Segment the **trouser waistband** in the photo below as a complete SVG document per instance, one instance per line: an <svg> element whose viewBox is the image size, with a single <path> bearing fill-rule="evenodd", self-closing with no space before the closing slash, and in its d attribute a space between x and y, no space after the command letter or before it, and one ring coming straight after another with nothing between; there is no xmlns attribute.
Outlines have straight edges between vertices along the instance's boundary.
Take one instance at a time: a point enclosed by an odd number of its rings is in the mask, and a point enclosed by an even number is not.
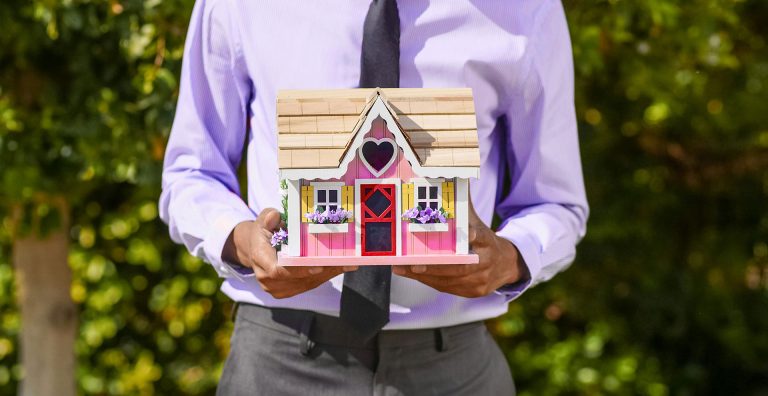
<svg viewBox="0 0 768 396"><path fill-rule="evenodd" d="M484 326L483 322L474 322L453 326L428 329L398 330L383 330L371 339L365 340L361 337L341 319L307 310L280 308L273 308L244 303L237 303L237 320L243 319L274 330L299 336L302 341L300 349L302 354L308 354L315 344L350 348L376 350L382 347L412 347L430 344L440 351L450 348L450 339Z"/></svg>

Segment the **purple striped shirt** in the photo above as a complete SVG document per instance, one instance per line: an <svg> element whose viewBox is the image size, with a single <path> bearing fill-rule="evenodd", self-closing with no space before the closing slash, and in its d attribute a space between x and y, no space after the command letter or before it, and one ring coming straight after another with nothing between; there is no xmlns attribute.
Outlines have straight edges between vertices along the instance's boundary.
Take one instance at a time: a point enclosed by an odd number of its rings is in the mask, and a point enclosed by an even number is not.
<svg viewBox="0 0 768 396"><path fill-rule="evenodd" d="M399 1L401 34L400 87L471 87L474 93L481 157L481 179L471 181L470 195L480 217L489 224L495 211L504 221L497 233L517 245L531 273L530 280L482 298L469 299L443 293L410 279L392 276L391 321L385 329L425 328L451 325L498 316L506 311L508 302L530 287L547 280L567 267L575 258L575 245L584 236L588 212L580 161L573 92L573 63L566 21L560 1L453 0L449 1ZM255 279L241 276L221 259L222 247L236 223L253 219L264 207L281 207L278 185L275 100L278 89L320 89L357 87L363 24L369 3L363 1L235 0L198 0L193 12L186 43L177 110L165 158L160 211L174 240L184 244L190 252L212 264L223 280L222 291L235 300L275 307L307 309L338 316L342 276L300 295L278 300L261 290ZM247 203L242 200L236 173L245 146L247 157ZM511 181L509 192L502 193L501 181L507 174Z"/></svg>

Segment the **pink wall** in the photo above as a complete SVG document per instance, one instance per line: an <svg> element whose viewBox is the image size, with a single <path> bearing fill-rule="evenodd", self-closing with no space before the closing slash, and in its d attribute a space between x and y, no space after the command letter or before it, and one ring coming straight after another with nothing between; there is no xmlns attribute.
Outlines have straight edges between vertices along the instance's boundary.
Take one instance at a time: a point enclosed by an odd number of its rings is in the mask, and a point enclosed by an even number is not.
<svg viewBox="0 0 768 396"><path fill-rule="evenodd" d="M414 175L410 165L404 156L402 150L397 150L397 157L395 161L386 172L382 174L379 178L398 178L407 183ZM356 179L373 179L375 178L360 160L357 154L350 164L343 178L346 185L354 185ZM394 140L394 136L386 129L386 125L383 120L379 119L373 122L370 131L364 136L378 139L385 138L390 138Z"/></svg>
<svg viewBox="0 0 768 396"><path fill-rule="evenodd" d="M412 233L408 232L408 221L401 221L402 233L402 248L403 255L443 254L451 254L455 253L455 219L448 219L448 231L442 232L422 232Z"/></svg>
<svg viewBox="0 0 768 396"><path fill-rule="evenodd" d="M336 233L314 234L308 233L308 223L301 223L301 237L303 241L301 255L306 257L317 256L355 256L355 242L354 223L348 223L349 229L347 233Z"/></svg>
<svg viewBox="0 0 768 396"><path fill-rule="evenodd" d="M409 233L406 221L400 221L402 239L400 242L403 255L444 254L450 254L455 253L455 219L448 219L449 231L443 232ZM348 233L320 234L308 234L308 223L301 223L301 232L302 244L301 255L309 257L314 256L355 256L355 246L356 238L354 230L354 224L350 223ZM397 150L397 158L387 171L378 178L397 178L407 184L414 175L412 168L404 156L402 150ZM356 179L371 179L375 178L356 155L349 165L347 171L341 180L347 185L354 185ZM373 122L371 129L365 136L379 139L386 137L394 139L394 137L386 128L385 122L380 119ZM398 216L408 208L402 207ZM309 181L304 180L303 185L309 185ZM339 181L339 179L323 180L324 181Z"/></svg>

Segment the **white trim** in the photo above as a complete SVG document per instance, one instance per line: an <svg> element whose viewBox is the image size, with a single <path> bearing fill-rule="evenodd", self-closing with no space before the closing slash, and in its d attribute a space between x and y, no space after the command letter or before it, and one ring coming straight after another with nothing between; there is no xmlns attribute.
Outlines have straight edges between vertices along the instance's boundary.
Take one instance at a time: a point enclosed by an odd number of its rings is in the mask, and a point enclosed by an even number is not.
<svg viewBox="0 0 768 396"><path fill-rule="evenodd" d="M395 141L389 138L383 138L379 139L370 137L364 139L357 151L359 156L360 160L363 164L371 173L375 177L379 177L388 170L395 161L397 157L398 151L398 146ZM386 164L380 170L376 170L368 163L367 159L363 156L362 150L366 142L373 142L379 145L383 142L389 142L393 147L393 151L392 156Z"/></svg>
<svg viewBox="0 0 768 396"><path fill-rule="evenodd" d="M344 186L344 182L310 182L310 185L314 187L315 186L321 188L336 188Z"/></svg>
<svg viewBox="0 0 768 396"><path fill-rule="evenodd" d="M442 199L442 184L445 179L441 178L437 179L423 178L412 178L411 181L414 185L414 206L418 206L418 202L420 199L418 195L418 187L427 187L427 192L426 190L427 196L421 201L426 201L427 205L431 202L436 202L438 209L443 206L441 205ZM429 187L437 187L437 196L434 200L429 198ZM424 206L423 209L427 209Z"/></svg>
<svg viewBox="0 0 768 396"><path fill-rule="evenodd" d="M426 224L418 223L408 223L408 231L413 233L418 232L444 232L448 231L448 223L430 223Z"/></svg>
<svg viewBox="0 0 768 396"><path fill-rule="evenodd" d="M292 179L306 178L308 174L319 179L328 179L341 178L346 172L349 164L354 158L363 142L364 137L371 128L372 123L377 117L381 117L386 123L387 128L393 135L397 144L403 151L405 158L411 165L413 172L417 175L424 177L441 177L480 178L480 167L422 167L411 147L379 94L367 115L363 124L356 134L339 166L335 168L281 169L280 178Z"/></svg>
<svg viewBox="0 0 768 396"><path fill-rule="evenodd" d="M401 206L401 180L398 178L389 178L385 179L355 179L355 215L354 219L355 229L355 249L357 256L362 256L361 243L361 218L360 184L395 184L395 220L394 224L396 228L396 240L394 241L396 249L395 256L402 256L402 243Z"/></svg>
<svg viewBox="0 0 768 396"><path fill-rule="evenodd" d="M333 205L337 205L337 210L342 207L342 196L341 188L345 184L342 182L310 182L310 184L313 188L313 198L314 206L311 210L311 212L315 212L318 205L318 193L321 189L326 191L326 198L323 204L328 210L327 206ZM335 190L337 193L337 197L336 201L332 202L329 199L329 194L328 194L330 190Z"/></svg>
<svg viewBox="0 0 768 396"><path fill-rule="evenodd" d="M288 243L286 251L288 255L296 257L300 255L302 245L300 228L301 226L301 219L304 214L301 211L300 189L301 189L300 180L287 180L288 192L288 203L287 207L288 213Z"/></svg>
<svg viewBox="0 0 768 396"><path fill-rule="evenodd" d="M290 180L305 178L309 175L313 175L312 178L321 179L332 179L342 177L346 171L346 166L343 168L307 168L297 169L293 168L280 170L280 178ZM455 177L460 178L480 178L480 171L478 167L419 167L418 175L425 177L430 177L441 178L439 177L451 178ZM415 174L416 172L416 167L412 166Z"/></svg>
<svg viewBox="0 0 768 396"><path fill-rule="evenodd" d="M454 211L456 227L456 254L468 254L469 247L468 236L468 211L469 193L468 179L461 178L457 178L455 186L455 204Z"/></svg>
<svg viewBox="0 0 768 396"><path fill-rule="evenodd" d="M412 177L410 180L411 183L442 183L446 181L446 179L441 177L442 178L436 178L416 177Z"/></svg>
<svg viewBox="0 0 768 396"><path fill-rule="evenodd" d="M322 224L308 223L308 233L312 234L329 233L346 233L349 231L349 227L350 223L334 223L336 224L328 223Z"/></svg>

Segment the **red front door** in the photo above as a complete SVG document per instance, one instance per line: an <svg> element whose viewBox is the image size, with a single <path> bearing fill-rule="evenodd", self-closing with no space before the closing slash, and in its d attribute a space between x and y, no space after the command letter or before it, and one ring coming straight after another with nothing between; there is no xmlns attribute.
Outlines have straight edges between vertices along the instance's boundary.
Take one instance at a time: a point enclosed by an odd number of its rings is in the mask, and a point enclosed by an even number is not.
<svg viewBox="0 0 768 396"><path fill-rule="evenodd" d="M395 184L360 184L361 208L361 252L363 256L379 256L396 255L396 213Z"/></svg>

